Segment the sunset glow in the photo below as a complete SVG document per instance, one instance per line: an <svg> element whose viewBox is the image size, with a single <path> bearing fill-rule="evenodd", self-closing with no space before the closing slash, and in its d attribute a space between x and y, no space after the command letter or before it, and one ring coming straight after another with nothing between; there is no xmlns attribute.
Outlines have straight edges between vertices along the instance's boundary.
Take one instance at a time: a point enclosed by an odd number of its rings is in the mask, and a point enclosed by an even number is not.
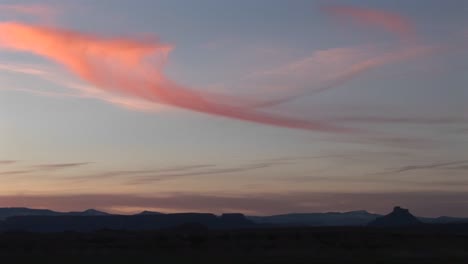
<svg viewBox="0 0 468 264"><path fill-rule="evenodd" d="M411 208L418 215L449 215L468 216L466 204L468 185L468 80L466 76L468 57L468 6L456 1L342 1L210 1L126 1L122 0L84 1L30 1L0 3L0 173L0 207L23 206L67 211L94 208L111 212L130 213L146 209L170 212L188 211L263 214L299 212L367 210L380 213L396 204Z"/></svg>

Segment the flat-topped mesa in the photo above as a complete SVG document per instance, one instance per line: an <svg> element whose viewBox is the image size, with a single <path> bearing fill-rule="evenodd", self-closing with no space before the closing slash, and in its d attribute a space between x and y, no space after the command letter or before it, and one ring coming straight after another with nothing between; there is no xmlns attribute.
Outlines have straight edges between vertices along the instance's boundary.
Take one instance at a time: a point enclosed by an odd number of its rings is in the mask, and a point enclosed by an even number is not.
<svg viewBox="0 0 468 264"><path fill-rule="evenodd" d="M254 224L246 218L244 214L238 213L225 213L220 216L221 224L225 227L236 227L234 226L242 227L246 227L251 226Z"/></svg>
<svg viewBox="0 0 468 264"><path fill-rule="evenodd" d="M221 215L221 219L228 221L242 221L246 219L244 215L245 214L239 213L225 213Z"/></svg>
<svg viewBox="0 0 468 264"><path fill-rule="evenodd" d="M409 210L401 207L399 206L395 206L393 210L393 213L397 213L404 214L409 213Z"/></svg>
<svg viewBox="0 0 468 264"><path fill-rule="evenodd" d="M419 220L410 213L408 209L402 208L398 206L396 206L391 213L382 217L380 217L369 223L369 226L374 227L397 227L410 226L414 226L422 224Z"/></svg>

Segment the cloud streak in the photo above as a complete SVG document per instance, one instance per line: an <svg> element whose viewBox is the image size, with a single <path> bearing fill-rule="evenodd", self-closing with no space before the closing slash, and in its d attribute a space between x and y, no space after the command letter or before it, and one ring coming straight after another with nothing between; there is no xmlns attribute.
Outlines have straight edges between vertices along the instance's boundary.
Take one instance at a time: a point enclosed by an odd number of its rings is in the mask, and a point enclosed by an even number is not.
<svg viewBox="0 0 468 264"><path fill-rule="evenodd" d="M13 171L8 171L0 172L1 177L2 176L17 175L27 174L35 171L33 170L11 170Z"/></svg>
<svg viewBox="0 0 468 264"><path fill-rule="evenodd" d="M0 173L1 176L20 175L33 173L37 172L52 171L70 169L83 166L84 166L92 163L90 162L82 162L80 163L63 163L43 164L30 166L22 168L17 170L13 170L1 172ZM15 161L4 161L0 161L0 165L3 164L12 164L17 162Z"/></svg>
<svg viewBox="0 0 468 264"><path fill-rule="evenodd" d="M92 163L88 162L82 162L80 163L62 163L46 164L31 166L34 168L38 170L54 170L71 168L84 166Z"/></svg>
<svg viewBox="0 0 468 264"><path fill-rule="evenodd" d="M175 172L180 173L199 169L203 169L217 166L214 164L196 164L198 165L193 165L177 166L165 168L156 169L138 170L118 170L110 171L95 173L91 175L69 177L66 179L81 180L85 180L102 179L122 177L141 177L150 174L156 175L162 173L166 173Z"/></svg>
<svg viewBox="0 0 468 264"><path fill-rule="evenodd" d="M134 170L121 170L97 172L92 174L68 177L64 180L81 181L111 179L109 178L124 180L128 184L137 185L150 183L165 180L170 180L185 177L216 175L244 172L268 168L270 167L290 164L298 158L292 159L282 159L256 162L245 164L241 164L234 166L225 166L213 164L200 164L180 166L176 166L156 169Z"/></svg>
<svg viewBox="0 0 468 264"><path fill-rule="evenodd" d="M0 165L7 165L16 163L19 161L13 160L0 160Z"/></svg>
<svg viewBox="0 0 468 264"><path fill-rule="evenodd" d="M219 168L215 168L193 171L184 172L176 173L160 173L148 176L136 177L128 182L131 184L144 184L164 180L168 180L181 177L187 177L200 176L235 173L240 172L244 172L256 170L284 164L287 162L277 162L267 162L250 164L240 165L235 167Z"/></svg>
<svg viewBox="0 0 468 264"><path fill-rule="evenodd" d="M462 160L460 161L444 162L427 164L419 165L414 165L402 167L391 172L389 173L400 173L409 171L420 170L434 169L443 168L448 166L464 164L468 163L468 160Z"/></svg>
<svg viewBox="0 0 468 264"><path fill-rule="evenodd" d="M351 122L374 123L399 123L422 124L456 124L460 123L462 124L468 122L468 118L462 118L448 117L444 118L416 117L396 117L374 116L356 116L354 117L343 117L334 119L338 122Z"/></svg>

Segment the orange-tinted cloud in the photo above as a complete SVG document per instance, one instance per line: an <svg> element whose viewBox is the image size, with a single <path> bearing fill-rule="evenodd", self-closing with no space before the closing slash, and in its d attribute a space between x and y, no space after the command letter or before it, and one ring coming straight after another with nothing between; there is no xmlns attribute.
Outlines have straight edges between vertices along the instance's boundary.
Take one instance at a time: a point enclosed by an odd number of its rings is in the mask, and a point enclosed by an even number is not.
<svg viewBox="0 0 468 264"><path fill-rule="evenodd" d="M22 23L6 22L0 24L0 47L23 52L28 52L48 58L65 67L72 73L81 79L104 91L115 93L133 98L143 99L150 102L170 105L194 111L242 120L270 125L319 131L346 132L351 131L320 121L310 121L295 119L244 108L240 102L235 97L221 96L189 89L181 86L165 77L162 70L167 56L173 47L155 40L138 40L126 38L109 38L49 27L39 26Z"/></svg>
<svg viewBox="0 0 468 264"><path fill-rule="evenodd" d="M332 15L349 17L360 23L367 25L376 26L384 29L388 31L399 35L400 37L405 38L413 37L414 33L414 27L410 21L404 17L398 14L391 12L387 11L368 8L355 7L349 6L325 6L324 10Z"/></svg>

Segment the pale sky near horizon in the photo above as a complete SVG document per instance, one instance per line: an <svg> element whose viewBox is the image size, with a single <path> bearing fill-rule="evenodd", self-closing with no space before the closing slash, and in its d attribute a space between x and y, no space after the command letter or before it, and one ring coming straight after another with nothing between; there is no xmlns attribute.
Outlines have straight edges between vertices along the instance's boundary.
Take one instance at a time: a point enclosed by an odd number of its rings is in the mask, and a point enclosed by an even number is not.
<svg viewBox="0 0 468 264"><path fill-rule="evenodd" d="M237 1L127 0L3 1L0 6L0 207L15 206L40 207L66 211L90 208L128 213L140 210L226 212L241 212L252 214L364 210L385 214L395 205L403 206L422 216L451 215L468 217L468 19L468 2L460 0L432 1L341 1L271 0Z"/></svg>

